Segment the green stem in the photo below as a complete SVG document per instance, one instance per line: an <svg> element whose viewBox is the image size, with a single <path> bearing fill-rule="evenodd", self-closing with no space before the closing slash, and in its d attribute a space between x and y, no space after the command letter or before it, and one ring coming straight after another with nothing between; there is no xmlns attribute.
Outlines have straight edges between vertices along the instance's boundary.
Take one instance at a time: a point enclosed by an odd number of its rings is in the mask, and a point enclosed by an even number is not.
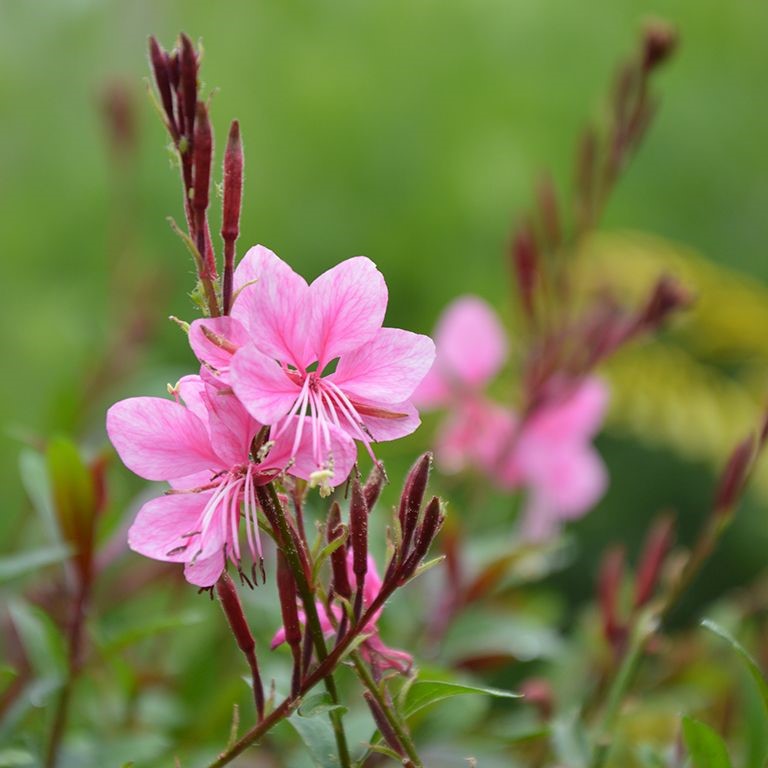
<svg viewBox="0 0 768 768"><path fill-rule="evenodd" d="M423 764L417 752L414 744L404 722L394 708L390 706L358 651L354 651L349 654L357 673L364 685L370 692L378 704L414 767L415 768L423 768Z"/></svg>
<svg viewBox="0 0 768 768"><path fill-rule="evenodd" d="M273 484L271 483L266 486L274 512L274 519L277 524L284 554L293 574L303 604L309 631L320 663L325 662L329 655L316 606L314 593L309 583L281 504ZM328 714L333 727L341 768L351 768L351 761L341 714L338 710L333 710ZM324 684L333 704L341 703L333 674L330 670L323 678Z"/></svg>

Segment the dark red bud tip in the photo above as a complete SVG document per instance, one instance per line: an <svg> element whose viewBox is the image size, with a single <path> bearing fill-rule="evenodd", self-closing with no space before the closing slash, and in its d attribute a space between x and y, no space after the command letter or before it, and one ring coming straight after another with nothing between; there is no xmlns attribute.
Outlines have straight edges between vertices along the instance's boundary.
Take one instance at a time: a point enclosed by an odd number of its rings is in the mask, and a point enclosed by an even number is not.
<svg viewBox="0 0 768 768"><path fill-rule="evenodd" d="M643 70L649 72L666 61L673 53L677 45L678 35L675 29L670 25L661 21L654 21L647 24L644 32L643 45Z"/></svg>
<svg viewBox="0 0 768 768"><path fill-rule="evenodd" d="M535 238L531 225L526 222L519 226L513 240L511 251L512 261L519 298L525 315L529 320L533 318L535 309L535 289L539 267L539 256Z"/></svg>
<svg viewBox="0 0 768 768"><path fill-rule="evenodd" d="M622 546L614 546L606 552L601 563L598 579L598 595L603 632L607 641L614 647L622 641L624 633L623 623L619 616L619 597L624 574L625 552Z"/></svg>
<svg viewBox="0 0 768 768"><path fill-rule="evenodd" d="M224 157L223 198L223 211L221 235L224 240L236 240L239 234L243 179L243 165L244 161L238 121L234 120L231 125Z"/></svg>
<svg viewBox="0 0 768 768"><path fill-rule="evenodd" d="M172 92L172 78L171 69L167 53L161 47L154 36L150 36L149 41L150 61L155 81L166 117L168 129L174 140L178 140L178 130L174 114Z"/></svg>
<svg viewBox="0 0 768 768"><path fill-rule="evenodd" d="M362 591L367 570L368 538L368 509L356 471L353 475L350 503L350 536L353 555L353 571L356 577L358 593Z"/></svg>
<svg viewBox="0 0 768 768"><path fill-rule="evenodd" d="M678 280L667 275L663 275L655 284L644 306L637 317L637 329L641 331L652 331L658 328L675 312L689 307L693 302L693 296Z"/></svg>
<svg viewBox="0 0 768 768"><path fill-rule="evenodd" d="M755 454L755 440L750 436L737 445L730 457L721 475L714 502L714 514L719 515L726 515L731 512L743 493L746 482Z"/></svg>
<svg viewBox="0 0 768 768"><path fill-rule="evenodd" d="M639 563L635 580L635 591L634 604L635 608L639 608L646 604L652 597L667 555L674 543L675 533L674 518L670 515L664 515L655 521L646 539Z"/></svg>
<svg viewBox="0 0 768 768"><path fill-rule="evenodd" d="M439 497L433 497L426 508L422 522L416 534L415 545L405 561L399 574L399 578L401 583L411 577L415 572L427 554L437 534L442 526L444 520Z"/></svg>
<svg viewBox="0 0 768 768"><path fill-rule="evenodd" d="M388 479L382 462L375 462L369 474L363 489L364 494L369 512L374 508L379 498L384 485L388 483Z"/></svg>
<svg viewBox="0 0 768 768"><path fill-rule="evenodd" d="M402 549L403 555L407 554L417 524L429 477L429 473L432 461L432 454L428 451L418 459L407 476L399 507L399 518L402 536Z"/></svg>
<svg viewBox="0 0 768 768"><path fill-rule="evenodd" d="M179 81L181 110L183 123L181 127L190 143L193 138L196 113L197 95L198 86L197 81L198 63L197 56L190 38L183 32L180 37L179 68Z"/></svg>
<svg viewBox="0 0 768 768"><path fill-rule="evenodd" d="M246 654L251 654L255 648L255 641L247 623L241 603L234 584L229 576L225 572L216 584L216 589L220 603L229 623L239 648Z"/></svg>
<svg viewBox="0 0 768 768"><path fill-rule="evenodd" d="M549 175L545 175L540 180L537 189L538 208L544 231L550 248L557 248L561 241L561 234L560 217L554 183Z"/></svg>

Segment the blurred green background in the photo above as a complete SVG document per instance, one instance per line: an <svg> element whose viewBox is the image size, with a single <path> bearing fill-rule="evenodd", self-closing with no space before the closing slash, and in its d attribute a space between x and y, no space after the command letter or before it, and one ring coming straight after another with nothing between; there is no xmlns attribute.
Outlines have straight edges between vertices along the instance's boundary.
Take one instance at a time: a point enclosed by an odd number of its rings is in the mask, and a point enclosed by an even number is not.
<svg viewBox="0 0 768 768"><path fill-rule="evenodd" d="M568 190L575 142L586 119L599 119L615 66L633 50L643 21L656 14L677 25L681 48L654 84L662 106L648 138L613 197L603 226L650 232L691 246L707 258L765 281L768 277L768 197L767 4L753 0L726 3L571 0L290 0L207 2L195 0L0 0L0 232L3 240L1 425L0 478L5 495L0 525L1 549L10 551L35 535L16 469L20 445L59 431L71 432L94 451L104 446L103 415L107 405L123 395L162 394L166 383L189 371L194 359L167 315L193 319L191 263L164 218L181 218L179 179L165 148L167 137L145 93L147 35L154 34L169 48L181 29L204 43L203 81L213 96L212 116L221 149L230 118L239 118L247 156L241 252L250 244L264 243L310 278L345 257L363 253L378 263L390 286L389 324L429 333L443 305L462 292L480 293L510 317L505 245L516 217L528 207L538 171L549 168L563 190ZM618 536L634 542L658 507L671 503L696 518L707 501L713 476L705 468L615 434L600 442L613 476L613 488L597 512L581 524L581 533L596 540L589 551ZM732 546L722 578L737 581L760 564L766 519L762 504L752 504L747 528ZM103 108L108 93L123 95L135 116L134 138L115 150ZM398 468L428 444L429 429L381 452ZM576 593L591 588L595 566L588 556L566 581ZM121 343L127 322L146 344Z"/></svg>
<svg viewBox="0 0 768 768"><path fill-rule="evenodd" d="M385 2L171 2L71 0L0 1L0 228L4 242L2 299L5 372L0 388L4 432L0 468L5 500L0 532L13 532L24 509L16 471L19 434L46 435L57 429L76 430L95 447L103 443L102 419L105 406L121 394L155 393L193 364L191 356L166 315L192 318L190 260L165 223L165 215L181 216L178 178L168 159L165 134L144 92L147 34L154 33L169 48L180 30L202 39L206 53L201 75L208 90L215 89L212 112L221 147L229 119L240 118L246 151L246 180L241 247L264 242L309 277L347 256L364 253L380 264L391 290L388 323L428 333L445 302L468 290L487 297L509 315L504 249L514 218L527 207L538 171L548 167L567 190L575 141L585 120L599 117L616 64L632 51L643 20L656 13L678 25L682 43L679 53L655 83L663 105L650 135L612 200L604 226L631 227L676 239L731 267L767 278L768 190L768 102L764 99L768 5L749 0L724 4L620 2L408 0ZM136 113L135 147L121 162L110 148L102 103L108 88L124 91ZM150 342L123 370L98 371L136 302L144 301L141 317ZM394 449L410 455L427 435Z"/></svg>

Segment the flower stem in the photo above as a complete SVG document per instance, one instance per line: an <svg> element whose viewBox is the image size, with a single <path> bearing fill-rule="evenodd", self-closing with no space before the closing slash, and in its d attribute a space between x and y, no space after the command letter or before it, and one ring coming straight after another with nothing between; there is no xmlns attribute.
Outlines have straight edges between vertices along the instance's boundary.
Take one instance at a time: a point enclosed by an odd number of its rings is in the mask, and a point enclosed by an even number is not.
<svg viewBox="0 0 768 768"><path fill-rule="evenodd" d="M90 577L81 576L68 634L68 664L67 677L62 688L57 704L45 758L45 768L54 768L57 764L60 746L65 731L73 687L79 673L81 648L84 624L90 592Z"/></svg>
<svg viewBox="0 0 768 768"><path fill-rule="evenodd" d="M401 744L414 768L423 768L423 764L417 752L412 739L403 720L385 698L367 666L361 657L358 651L352 651L349 656L357 673L364 685L372 695Z"/></svg>
<svg viewBox="0 0 768 768"><path fill-rule="evenodd" d="M308 631L311 636L320 665L328 660L329 655L316 606L314 594L308 580L280 501L273 484L269 484L258 489L259 499L271 508L268 515L270 522L277 525L282 550L287 563L293 573L298 591L304 607ZM351 761L341 714L338 710L333 710L328 714L333 727L341 768L350 768ZM324 684L333 704L341 703L331 666L323 676Z"/></svg>

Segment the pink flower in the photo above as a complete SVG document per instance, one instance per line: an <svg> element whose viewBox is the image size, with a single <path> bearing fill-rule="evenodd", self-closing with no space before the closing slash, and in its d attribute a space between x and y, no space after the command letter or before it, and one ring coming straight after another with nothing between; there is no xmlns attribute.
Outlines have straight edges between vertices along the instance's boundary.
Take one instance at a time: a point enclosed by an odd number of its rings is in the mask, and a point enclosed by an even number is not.
<svg viewBox="0 0 768 768"><path fill-rule="evenodd" d="M185 376L176 387L177 400L149 397L132 398L115 403L107 413L107 432L124 465L144 479L169 481L173 489L143 505L129 532L129 545L136 551L154 559L184 563L186 580L203 588L215 584L229 559L240 570L241 554L239 537L240 519L244 517L247 542L254 564L262 559L254 486L268 482L287 469L294 475L308 479L314 469L308 436L295 438L299 420L294 418L280 439L259 446L253 445L261 427L223 384L210 376ZM344 482L355 458L343 449L346 434L331 426L328 435L338 458L332 482Z"/></svg>
<svg viewBox="0 0 768 768"><path fill-rule="evenodd" d="M352 257L324 273L310 285L263 245L250 249L237 268L234 279L237 296L230 317L195 321L190 328L190 343L201 361L216 369L255 419L272 427L272 438L282 437L294 424L294 452L309 430L315 467L313 479L326 487L338 457L332 447L331 428L335 427L347 434L350 445L359 439L373 457L371 443L399 438L413 432L420 422L410 396L428 371L434 358L434 345L428 337L403 330L382 327L387 303L387 287L377 267L366 257Z"/></svg>
<svg viewBox="0 0 768 768"><path fill-rule="evenodd" d="M601 427L608 401L608 388L598 379L589 377L559 399L542 404L521 426L511 454L503 460L499 475L500 484L511 489L523 485L529 491L523 511L522 527L525 537L535 540L546 538L557 532L562 521L579 518L592 508L603 495L608 483L607 472L600 456L590 442Z"/></svg>
<svg viewBox="0 0 768 768"><path fill-rule="evenodd" d="M507 350L506 335L495 313L481 298L466 296L455 300L443 313L435 333L437 356L434 365L414 395L414 401L421 407L445 406L450 412L439 430L435 459L444 471L455 472L474 468L504 490L523 488L528 492L522 520L522 531L527 538L540 539L556 532L561 521L576 518L587 512L601 497L607 485L607 474L601 459L591 443L603 420L608 398L607 388L599 379L591 378L577 382L555 399L549 398L521 421L512 410L490 400L483 391L505 362Z"/></svg>
<svg viewBox="0 0 768 768"><path fill-rule="evenodd" d="M439 430L435 453L437 462L445 472L456 473L470 468L487 474L493 469L501 453L511 446L516 419L512 411L489 400L483 391L507 360L507 344L506 335L493 309L479 297L463 296L451 303L442 314L435 332L437 355L434 364L414 395L414 402L421 408L447 407L450 413Z"/></svg>
<svg viewBox="0 0 768 768"><path fill-rule="evenodd" d="M361 653L368 661L376 664L381 668L393 669L401 673L408 673L413 663L413 657L408 653L386 646L380 637L377 623L383 609L382 605L372 615L364 630L369 635L360 647ZM368 565L363 590L363 610L367 609L380 593L382 585L373 556L368 555ZM334 634L343 615L343 608L335 602L331 607L330 613L324 604L318 601L316 605L322 629L326 635ZM285 642L286 636L285 629L281 628L274 636L271 645L273 649ZM353 555L351 549L347 558L348 572L350 583L355 584L353 568ZM299 620L303 625L306 621L306 614L299 610Z"/></svg>

